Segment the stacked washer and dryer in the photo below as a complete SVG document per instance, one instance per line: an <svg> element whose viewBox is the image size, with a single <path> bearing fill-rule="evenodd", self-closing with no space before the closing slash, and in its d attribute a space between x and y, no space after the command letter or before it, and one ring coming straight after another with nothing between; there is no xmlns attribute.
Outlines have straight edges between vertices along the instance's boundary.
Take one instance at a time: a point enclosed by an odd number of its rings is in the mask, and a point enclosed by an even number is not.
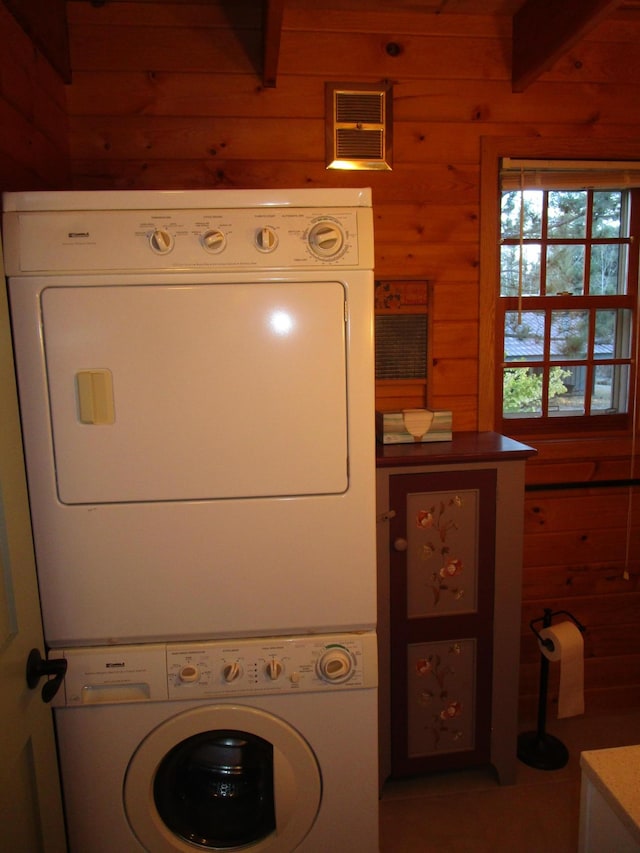
<svg viewBox="0 0 640 853"><path fill-rule="evenodd" d="M67 659L67 675L53 701L71 853L119 853L230 850L252 853L316 853L378 850L377 700L373 339L373 230L370 190L13 193L4 195L3 231L41 605L49 657Z"/></svg>

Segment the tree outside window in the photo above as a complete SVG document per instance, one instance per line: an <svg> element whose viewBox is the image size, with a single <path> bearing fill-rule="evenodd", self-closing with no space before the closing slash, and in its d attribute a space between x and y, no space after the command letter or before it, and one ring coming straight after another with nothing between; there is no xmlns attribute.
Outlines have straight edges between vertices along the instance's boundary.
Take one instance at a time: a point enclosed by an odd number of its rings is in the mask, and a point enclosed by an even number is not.
<svg viewBox="0 0 640 853"><path fill-rule="evenodd" d="M634 316L637 281L637 246L632 239L632 225L640 216L640 190L523 188L502 190L501 209L499 327L502 341L501 386L498 417L509 422L509 427L539 428L553 419L555 428L563 422L602 426L628 414L632 373Z"/></svg>

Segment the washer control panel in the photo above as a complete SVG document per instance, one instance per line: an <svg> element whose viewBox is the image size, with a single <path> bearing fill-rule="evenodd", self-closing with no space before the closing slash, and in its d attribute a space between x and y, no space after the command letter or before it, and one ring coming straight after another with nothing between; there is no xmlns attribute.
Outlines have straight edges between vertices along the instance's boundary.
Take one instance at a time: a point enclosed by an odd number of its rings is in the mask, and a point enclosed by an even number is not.
<svg viewBox="0 0 640 853"><path fill-rule="evenodd" d="M207 641L203 642L100 647L51 651L50 658L65 657L68 665L63 688L55 698L53 705L91 705L146 701L187 700L280 693L354 689L377 686L377 646L375 632L269 638Z"/></svg>
<svg viewBox="0 0 640 853"><path fill-rule="evenodd" d="M334 687L367 687L368 668L376 666L375 658L367 648L366 656L363 636L353 635L328 636L246 640L237 643L215 642L191 645L179 644L167 646L167 669L169 697L173 699L197 698L222 695L288 692L292 690L325 690Z"/></svg>

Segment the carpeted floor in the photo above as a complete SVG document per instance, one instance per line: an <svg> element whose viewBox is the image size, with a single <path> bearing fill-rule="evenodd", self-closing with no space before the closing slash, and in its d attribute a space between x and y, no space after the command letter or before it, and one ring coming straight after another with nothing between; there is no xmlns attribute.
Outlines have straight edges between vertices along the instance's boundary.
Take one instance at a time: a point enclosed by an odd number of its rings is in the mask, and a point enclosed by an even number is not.
<svg viewBox="0 0 640 853"><path fill-rule="evenodd" d="M587 750L615 747L640 743L640 711L610 715L596 715L549 721L546 729L561 740L569 751L569 762L563 769L551 771L536 770L519 761L516 785L500 787L491 768L438 774L412 779L390 781L386 783L380 804L380 853L515 853L573 853L577 852L580 787L580 752ZM522 731L535 730L535 721L521 726Z"/></svg>

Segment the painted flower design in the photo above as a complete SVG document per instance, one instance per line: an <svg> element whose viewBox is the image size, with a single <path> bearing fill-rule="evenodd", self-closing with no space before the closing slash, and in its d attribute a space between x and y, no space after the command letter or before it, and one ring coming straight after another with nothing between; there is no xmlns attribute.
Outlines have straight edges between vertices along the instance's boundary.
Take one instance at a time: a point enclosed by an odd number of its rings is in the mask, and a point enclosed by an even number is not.
<svg viewBox="0 0 640 853"><path fill-rule="evenodd" d="M416 669L419 675L423 676L428 674L433 670L433 665L431 659L419 659L416 664Z"/></svg>
<svg viewBox="0 0 640 853"><path fill-rule="evenodd" d="M416 513L415 522L419 529L426 532L433 531L437 538L432 537L427 541L422 543L420 556L423 561L427 561L436 555L440 556L442 563L440 569L432 573L428 585L432 591L434 606L439 603L442 591L446 590L450 592L457 601L464 596L464 589L457 585L451 586L450 581L463 573L463 561L450 555L451 548L447 542L448 534L458 529L457 521L450 514L463 507L464 503L462 496L457 494L447 501L441 500L439 504L421 509Z"/></svg>
<svg viewBox="0 0 640 853"><path fill-rule="evenodd" d="M463 569L462 561L458 559L451 559L441 567L439 574L441 579L448 579L459 575Z"/></svg>
<svg viewBox="0 0 640 853"><path fill-rule="evenodd" d="M440 719L444 721L453 719L461 715L463 710L461 702L451 700L447 705L440 713Z"/></svg>
<svg viewBox="0 0 640 853"><path fill-rule="evenodd" d="M439 571L431 573L431 583L427 584L432 590L434 606L438 604L443 591L449 591L456 600L460 600L464 595L464 589L456 585L451 585L451 580L459 575L463 572L464 566L461 560L453 558L446 561Z"/></svg>
<svg viewBox="0 0 640 853"><path fill-rule="evenodd" d="M418 704L427 711L424 728L432 735L435 748L439 747L444 736L455 742L462 737L462 731L452 722L463 715L463 703L457 699L450 697L447 682L455 675L456 671L449 656L458 656L463 652L460 643L453 643L449 648L449 654L443 659L439 653L415 660L415 669L419 678L424 680L417 697Z"/></svg>
<svg viewBox="0 0 640 853"><path fill-rule="evenodd" d="M420 510L417 514L416 520L416 524L418 528L423 529L427 529L433 527L435 521L433 511L429 510Z"/></svg>

